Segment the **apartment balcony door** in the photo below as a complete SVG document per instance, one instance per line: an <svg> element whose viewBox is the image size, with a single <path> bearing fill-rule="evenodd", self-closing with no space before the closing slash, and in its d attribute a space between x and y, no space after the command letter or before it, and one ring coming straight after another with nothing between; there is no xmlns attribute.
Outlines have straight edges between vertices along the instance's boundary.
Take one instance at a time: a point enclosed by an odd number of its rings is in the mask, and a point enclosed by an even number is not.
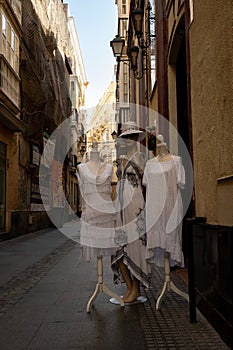
<svg viewBox="0 0 233 350"><path fill-rule="evenodd" d="M6 144L5 144L0 141L0 232L4 232L5 231L6 217Z"/></svg>

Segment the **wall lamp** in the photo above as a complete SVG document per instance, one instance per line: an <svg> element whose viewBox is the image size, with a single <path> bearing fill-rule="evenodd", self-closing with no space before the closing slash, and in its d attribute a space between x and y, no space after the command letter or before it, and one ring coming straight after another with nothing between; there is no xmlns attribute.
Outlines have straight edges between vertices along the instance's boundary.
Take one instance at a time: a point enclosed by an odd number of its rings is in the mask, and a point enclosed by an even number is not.
<svg viewBox="0 0 233 350"><path fill-rule="evenodd" d="M143 33L142 28L143 20L143 16L144 14L143 9L139 8L137 8L131 12L131 16L135 32L136 36L138 37L142 37Z"/></svg>
<svg viewBox="0 0 233 350"><path fill-rule="evenodd" d="M114 129L113 132L111 134L113 140L115 141L117 138L117 133Z"/></svg>
<svg viewBox="0 0 233 350"><path fill-rule="evenodd" d="M121 58L122 56L122 52L123 48L125 45L125 40L116 35L116 36L111 42L110 40L110 45L112 48L114 57L116 57L118 62L123 62L130 61L130 64L132 69L134 73L135 78L137 78L138 74L137 73L137 59L139 51L139 47L137 46L132 46L128 52L128 58Z"/></svg>
<svg viewBox="0 0 233 350"><path fill-rule="evenodd" d="M145 13L145 23L144 36L143 33L143 26L144 12L142 8L137 8L131 12L131 18L134 29L135 34L137 37L139 46L132 46L129 50L129 54L131 61L131 65L134 72L134 77L137 79L141 79L146 69L144 66L144 57L147 56L147 50L151 43L151 39L152 35L150 29L151 23L154 23L155 19L150 2L149 1ZM138 62L138 57L140 57L140 68Z"/></svg>
<svg viewBox="0 0 233 350"><path fill-rule="evenodd" d="M145 20L144 39L143 36L143 21L144 13L143 9L139 8L136 9L131 12L131 17L135 33L138 39L139 45L142 49L148 48L150 46L151 42L151 37L156 37L151 32L150 28L151 24L155 22L155 17L152 11L152 7L149 1L145 12Z"/></svg>
<svg viewBox="0 0 233 350"><path fill-rule="evenodd" d="M111 42L110 40L110 45L112 48L114 56L115 57L119 60L122 55L122 51L125 44L125 40L123 39L118 35L116 35L114 39Z"/></svg>
<svg viewBox="0 0 233 350"><path fill-rule="evenodd" d="M152 8L149 1L146 9L145 16L145 21L146 25L144 34L143 38L143 26L144 12L142 8L137 8L131 12L131 18L134 29L135 34L138 39L138 46L132 45L128 50L127 54L129 59L121 59L123 47L125 46L125 40L118 35L111 41L110 40L110 45L113 51L114 57L116 57L118 61L130 61L133 72L136 79L141 79L146 69L144 66L144 58L147 54L147 50L150 45L152 36L150 32L150 25L154 22L155 18L151 10ZM140 66L138 63L138 57L140 57Z"/></svg>

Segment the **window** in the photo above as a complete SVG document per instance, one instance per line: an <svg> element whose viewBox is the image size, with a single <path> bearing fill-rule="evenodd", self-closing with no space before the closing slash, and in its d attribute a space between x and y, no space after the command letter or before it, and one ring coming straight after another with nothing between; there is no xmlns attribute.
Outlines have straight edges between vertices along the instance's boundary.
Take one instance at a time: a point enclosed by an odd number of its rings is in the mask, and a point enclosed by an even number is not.
<svg viewBox="0 0 233 350"><path fill-rule="evenodd" d="M13 52L15 49L15 34L13 30L11 30L11 48Z"/></svg>
<svg viewBox="0 0 233 350"><path fill-rule="evenodd" d="M126 8L127 10L126 5L126 0L122 0L122 14L126 14L127 13Z"/></svg>
<svg viewBox="0 0 233 350"><path fill-rule="evenodd" d="M4 14L2 14L2 33L6 38L6 18Z"/></svg>
<svg viewBox="0 0 233 350"><path fill-rule="evenodd" d="M15 71L18 73L19 69L19 38L16 34L11 24L8 20L6 15L2 12L2 53Z"/></svg>
<svg viewBox="0 0 233 350"><path fill-rule="evenodd" d="M76 103L75 98L76 98L75 89L75 85L74 81L72 81L70 87L70 94L72 105L72 107L76 107Z"/></svg>
<svg viewBox="0 0 233 350"><path fill-rule="evenodd" d="M128 20L127 18L120 18L120 26L119 30L120 34L119 32L120 37L126 38L127 34Z"/></svg>
<svg viewBox="0 0 233 350"><path fill-rule="evenodd" d="M123 65L123 85L124 83L123 92L124 95L123 98L124 103L128 103L129 101L129 94L128 73L128 66L125 62Z"/></svg>

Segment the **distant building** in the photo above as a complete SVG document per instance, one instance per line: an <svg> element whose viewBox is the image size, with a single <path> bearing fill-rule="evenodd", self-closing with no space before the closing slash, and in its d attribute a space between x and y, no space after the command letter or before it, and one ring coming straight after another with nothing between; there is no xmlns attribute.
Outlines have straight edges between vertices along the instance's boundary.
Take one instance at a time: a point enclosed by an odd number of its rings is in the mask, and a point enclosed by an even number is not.
<svg viewBox="0 0 233 350"><path fill-rule="evenodd" d="M112 81L107 88L95 109L92 116L88 127L87 138L87 157L92 143L93 139L96 139L99 144L100 155L104 162L111 163L116 159L116 153L115 142L111 134L115 131L116 133L115 108L115 92L116 86L114 81Z"/></svg>
<svg viewBox="0 0 233 350"><path fill-rule="evenodd" d="M70 35L72 49L71 64L72 73L70 76L70 94L72 106L71 129L72 146L69 152L69 156L71 167L68 168L68 176L69 180L67 185L68 199L70 207L75 214L78 210L78 202L79 198L78 193L78 182L76 176L76 169L78 162L82 161L82 158L86 148L85 138L86 122L85 94L88 84L86 76L85 69L80 46L76 27L74 19L72 16L68 16L68 27Z"/></svg>

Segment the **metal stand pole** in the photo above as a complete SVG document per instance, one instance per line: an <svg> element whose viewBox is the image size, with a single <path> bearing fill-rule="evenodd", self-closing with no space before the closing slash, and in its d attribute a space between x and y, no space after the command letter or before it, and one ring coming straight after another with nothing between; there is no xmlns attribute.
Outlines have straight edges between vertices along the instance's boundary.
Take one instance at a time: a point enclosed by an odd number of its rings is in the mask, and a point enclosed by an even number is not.
<svg viewBox="0 0 233 350"><path fill-rule="evenodd" d="M98 256L97 259L97 271L98 281L96 285L96 287L93 293L88 302L86 310L88 314L91 310L91 308L94 302L94 301L99 293L103 292L109 296L114 298L120 302L121 307L124 307L124 302L120 296L109 290L109 288L104 284L103 279L103 267L102 256Z"/></svg>
<svg viewBox="0 0 233 350"><path fill-rule="evenodd" d="M189 295L177 288L174 283L171 281L170 276L170 268L169 257L169 253L165 252L164 256L165 262L164 260L165 277L165 281L161 292L157 300L156 305L156 310L158 310L162 301L162 299L167 291L173 290L176 293L184 298L189 302Z"/></svg>

